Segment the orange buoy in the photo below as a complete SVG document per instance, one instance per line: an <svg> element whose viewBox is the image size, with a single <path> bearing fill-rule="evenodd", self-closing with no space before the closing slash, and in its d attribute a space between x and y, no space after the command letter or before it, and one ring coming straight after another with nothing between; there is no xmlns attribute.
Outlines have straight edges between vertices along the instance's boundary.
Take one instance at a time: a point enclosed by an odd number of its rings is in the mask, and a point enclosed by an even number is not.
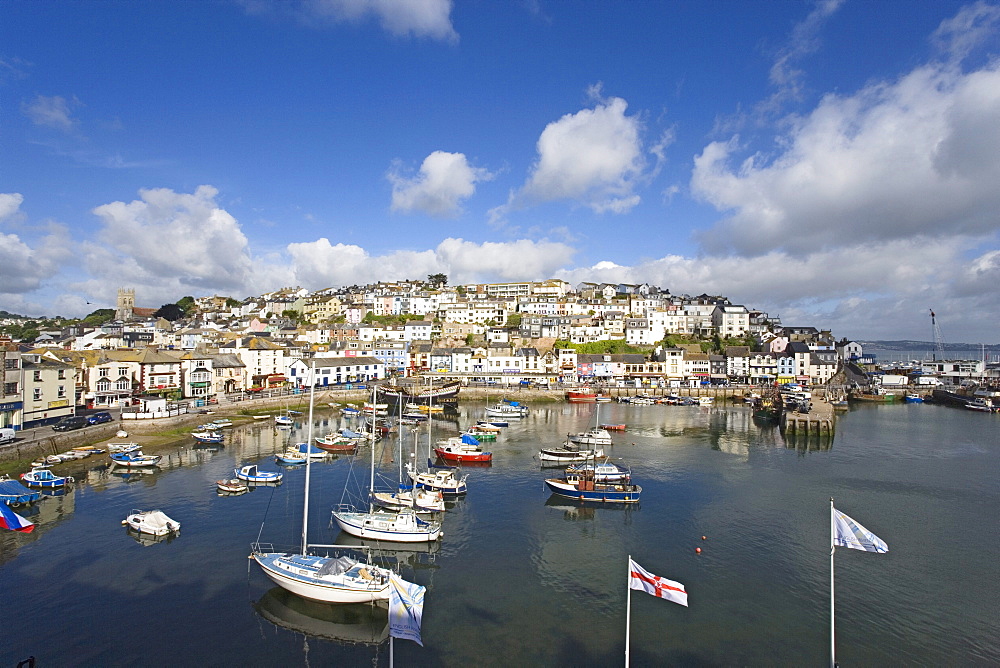
<svg viewBox="0 0 1000 668"><path fill-rule="evenodd" d="M702 551L700 547L694 549L696 553L701 553L701 551Z"/></svg>
<svg viewBox="0 0 1000 668"><path fill-rule="evenodd" d="M705 540L707 539L706 536L703 535L701 538L703 539L701 540Z"/></svg>

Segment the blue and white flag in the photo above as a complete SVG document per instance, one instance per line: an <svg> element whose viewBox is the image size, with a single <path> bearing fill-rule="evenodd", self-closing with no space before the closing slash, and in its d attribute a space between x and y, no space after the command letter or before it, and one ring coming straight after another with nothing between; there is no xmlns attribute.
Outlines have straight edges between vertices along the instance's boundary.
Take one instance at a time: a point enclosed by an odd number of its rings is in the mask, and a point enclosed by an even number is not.
<svg viewBox="0 0 1000 668"><path fill-rule="evenodd" d="M884 541L847 515L835 509L831 504L832 518L832 547L844 547L878 553L884 553L888 551L887 545Z"/></svg>
<svg viewBox="0 0 1000 668"><path fill-rule="evenodd" d="M390 573L389 619L390 635L395 638L409 639L423 646L421 638L421 630L422 610L426 588L422 586L402 580L394 573Z"/></svg>

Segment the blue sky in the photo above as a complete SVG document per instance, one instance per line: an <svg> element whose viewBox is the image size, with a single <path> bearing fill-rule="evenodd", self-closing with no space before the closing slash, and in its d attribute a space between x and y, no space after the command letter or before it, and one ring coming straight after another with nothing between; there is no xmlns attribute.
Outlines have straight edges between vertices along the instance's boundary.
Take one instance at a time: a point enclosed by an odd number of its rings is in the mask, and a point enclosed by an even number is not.
<svg viewBox="0 0 1000 668"><path fill-rule="evenodd" d="M452 283L553 278L659 284L677 294L718 294L779 316L785 324L823 327L850 338L931 338L929 310L934 309L946 341L997 343L1000 272L1000 3L935 1L715 2L336 0L161 2L13 1L0 7L0 309L26 314L79 316L113 304L118 287L135 287L139 306L158 306L189 295L223 294L241 298L292 284L312 289L446 273Z"/></svg>

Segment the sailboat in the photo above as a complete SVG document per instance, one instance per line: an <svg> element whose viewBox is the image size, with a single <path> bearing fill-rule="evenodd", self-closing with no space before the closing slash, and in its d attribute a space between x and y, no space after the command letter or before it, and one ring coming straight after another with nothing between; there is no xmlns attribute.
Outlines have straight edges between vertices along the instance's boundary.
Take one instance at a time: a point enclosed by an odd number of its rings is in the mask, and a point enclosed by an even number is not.
<svg viewBox="0 0 1000 668"><path fill-rule="evenodd" d="M428 469L423 472L417 471L413 463L409 461L406 466L407 472L415 486L442 493L444 497L454 497L465 494L467 490L467 475L460 475L456 467L434 467L431 462L429 454L432 441L431 434L432 425L429 419L428 424Z"/></svg>
<svg viewBox="0 0 1000 668"><path fill-rule="evenodd" d="M391 571L345 556L318 556L310 553L310 549L341 547L334 545L309 545L307 538L309 500L310 464L307 458L306 467L301 546L298 553L275 551L272 545L258 542L252 545L251 559L257 562L268 578L287 591L305 598L328 603L363 603L389 600ZM312 442L313 414L313 403L315 388L315 382L310 398L308 442Z"/></svg>
<svg viewBox="0 0 1000 668"><path fill-rule="evenodd" d="M583 433L573 434L568 436L568 440L579 445L604 446L612 446L612 438L610 434L604 427L600 426L599 418L600 406L598 403L595 415L595 425Z"/></svg>
<svg viewBox="0 0 1000 668"><path fill-rule="evenodd" d="M444 512L446 508L442 493L410 485L403 484L402 455L403 432L400 428L398 441L399 449L397 459L399 463L399 485L396 491L390 492L376 492L372 490L371 496L374 503L379 506L394 511L399 511L411 508L422 514L440 512ZM416 433L414 433L414 442L413 455L416 456ZM401 413L403 404L398 404Z"/></svg>
<svg viewBox="0 0 1000 668"><path fill-rule="evenodd" d="M421 519L414 508L405 508L395 512L388 512L377 510L371 495L374 490L375 478L375 449L373 445L371 458L368 509L362 510L343 505L332 512L333 519L344 532L357 537L394 542L425 542L438 540L441 535L441 522Z"/></svg>

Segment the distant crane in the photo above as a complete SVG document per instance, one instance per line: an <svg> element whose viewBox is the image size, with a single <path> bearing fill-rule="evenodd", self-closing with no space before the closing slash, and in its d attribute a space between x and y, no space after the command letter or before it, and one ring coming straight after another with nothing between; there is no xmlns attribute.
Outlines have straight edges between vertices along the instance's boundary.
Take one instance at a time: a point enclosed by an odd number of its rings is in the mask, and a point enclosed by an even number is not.
<svg viewBox="0 0 1000 668"><path fill-rule="evenodd" d="M934 311L931 308L930 312L932 323L933 338L935 347L933 360L937 361L943 361L945 358L943 339L939 325L937 323Z"/></svg>

